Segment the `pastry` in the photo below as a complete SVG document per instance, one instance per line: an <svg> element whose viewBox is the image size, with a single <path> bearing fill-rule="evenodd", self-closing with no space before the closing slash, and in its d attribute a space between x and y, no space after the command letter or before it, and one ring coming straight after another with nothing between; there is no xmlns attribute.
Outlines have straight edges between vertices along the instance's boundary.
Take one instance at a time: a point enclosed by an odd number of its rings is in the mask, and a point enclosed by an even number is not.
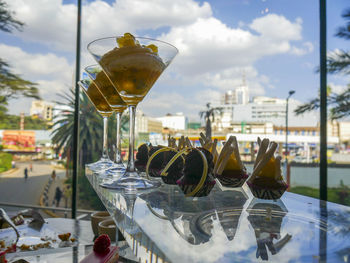
<svg viewBox="0 0 350 263"><path fill-rule="evenodd" d="M281 197L288 187L286 183L284 182L281 171L281 156L275 157L274 158L274 154L277 148L277 143L273 142L270 143L268 139L265 139L261 141L259 149L254 166L252 176L248 179L247 183L254 196L261 199L278 199Z"/></svg>
<svg viewBox="0 0 350 263"><path fill-rule="evenodd" d="M86 256L80 263L114 263L118 262L119 256L118 252L118 248L114 246L111 246L111 242L108 236L109 235L103 234L98 237L94 242L93 251Z"/></svg>
<svg viewBox="0 0 350 263"><path fill-rule="evenodd" d="M151 147L152 149L152 145L149 145L145 143L139 146L136 155L135 166L139 172L145 172L146 167L149 156L149 151Z"/></svg>
<svg viewBox="0 0 350 263"><path fill-rule="evenodd" d="M171 163L171 161L178 152L177 148L173 148L162 146L153 147L150 151L150 156L147 165L146 170L146 174L153 177L161 177L164 183L169 184L176 184L176 181L182 176L183 162L183 157L179 158L175 158Z"/></svg>
<svg viewBox="0 0 350 263"><path fill-rule="evenodd" d="M214 171L215 176L220 182L223 186L232 187L241 187L248 178L248 174L246 169L240 158L239 149L236 137L235 136L231 136L224 145L223 149L221 151L215 164Z"/></svg>
<svg viewBox="0 0 350 263"><path fill-rule="evenodd" d="M199 148L190 148L184 149L187 153L185 157L185 162L183 172L183 176L176 182L182 190L186 196L199 197L208 195L216 183L212 176L213 167L214 167L212 154L207 150L201 147Z"/></svg>

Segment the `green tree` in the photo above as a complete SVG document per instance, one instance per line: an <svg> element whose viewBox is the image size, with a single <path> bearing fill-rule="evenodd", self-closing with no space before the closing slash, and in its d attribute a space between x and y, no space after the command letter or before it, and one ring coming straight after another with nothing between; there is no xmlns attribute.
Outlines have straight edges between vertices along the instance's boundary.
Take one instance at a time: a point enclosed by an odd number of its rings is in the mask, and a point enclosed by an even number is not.
<svg viewBox="0 0 350 263"><path fill-rule="evenodd" d="M20 96L35 98L39 99L40 97L35 83L22 79L19 75L15 74L10 71L10 65L2 59L0 57L0 117L4 118L6 116L8 101L10 99L18 98ZM0 30L10 33L15 29L17 30L21 30L24 24L18 20L13 17L14 13L8 10L7 4L2 0L0 0Z"/></svg>
<svg viewBox="0 0 350 263"><path fill-rule="evenodd" d="M51 128L50 127L47 121L42 119L37 118L33 118L30 116L26 116L24 119L24 129L27 130L45 130L49 128ZM20 129L20 116L14 115L5 115L3 119L1 119L0 125L0 129Z"/></svg>
<svg viewBox="0 0 350 263"><path fill-rule="evenodd" d="M212 130L211 126L212 120L213 122L215 118L215 114L219 114L222 112L222 108L220 107L211 107L211 105L212 104L208 103L206 105L206 110L202 111L201 110L199 114L202 120L203 118L206 124L205 130L205 134L207 138L211 139L212 135Z"/></svg>
<svg viewBox="0 0 350 263"><path fill-rule="evenodd" d="M97 158L99 158L102 151L103 127L102 117L98 113L88 98L84 93L80 93L80 108L79 117L80 121L79 126L80 131L79 134L79 144L78 146L81 151L81 165L92 162ZM62 152L64 157L68 156L68 151L71 149L73 137L74 117L74 104L75 92L71 89L69 93L59 94L62 100L56 103L67 108L60 114L54 118L53 131L53 138L52 139L53 143L56 147L57 152ZM112 152L116 134L116 120L113 116L109 118L108 127L108 138L109 152ZM128 132L128 117L123 114L121 129L122 133Z"/></svg>
<svg viewBox="0 0 350 263"><path fill-rule="evenodd" d="M102 151L103 123L102 118L95 109L95 108L85 94L81 92L80 97L80 109L79 114L80 118L79 137L79 142L78 147L80 150L80 173L78 179L79 183L78 186L79 200L90 200L87 202L82 201L83 205L87 205L90 207L84 207L99 210L103 208L103 206L84 174L84 170L83 168L86 163L90 163L97 160L100 156ZM52 140L57 152L63 152L63 157L67 157L71 156L72 152L74 117L74 111L75 93L72 88L68 93L60 94L61 100L57 104L66 108L59 115L55 117L53 127L53 136ZM110 153L112 150L112 146L115 141L116 122L112 115L109 119L108 128L108 134ZM122 121L122 132L126 131L128 120L127 116L123 116ZM67 158L68 165L70 165L70 160Z"/></svg>
<svg viewBox="0 0 350 263"><path fill-rule="evenodd" d="M332 92L328 95L327 99L327 103L329 107L330 111L330 119L337 119L342 118L350 114L350 85L348 85L347 89L341 93L337 94ZM341 74L350 75L350 51L337 50L329 53L327 57L327 71L332 74ZM339 27L335 35L342 38L350 40L350 8L346 9L342 16L347 21L345 26ZM320 99L319 97L309 101L308 103L299 106L295 111L297 115L301 114L305 112L314 110L320 108Z"/></svg>

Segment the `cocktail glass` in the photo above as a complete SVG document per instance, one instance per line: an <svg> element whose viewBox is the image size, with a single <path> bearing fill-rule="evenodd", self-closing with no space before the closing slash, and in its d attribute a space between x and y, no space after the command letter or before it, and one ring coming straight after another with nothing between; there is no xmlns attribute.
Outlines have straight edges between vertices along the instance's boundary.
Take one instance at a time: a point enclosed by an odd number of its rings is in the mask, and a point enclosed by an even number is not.
<svg viewBox="0 0 350 263"><path fill-rule="evenodd" d="M136 191L139 189L146 189L158 187L161 183L158 181L148 180L140 176L135 168L134 151L135 114L137 105L145 96L162 73L171 62L178 52L177 48L170 44L158 40L140 37L134 37L129 34L125 34L125 36L104 38L93 41L88 44L88 49L95 59L100 65L117 90L119 94L128 106L130 118L129 145L129 155L127 169L124 175L116 181L110 184L102 184L103 187L122 189L129 192Z"/></svg>
<svg viewBox="0 0 350 263"><path fill-rule="evenodd" d="M95 163L87 164L87 168L88 167L95 172L107 169L115 164L109 159L108 153L107 141L108 131L108 117L112 115L113 111L107 102L94 83L87 77L78 82L79 85L95 107L98 112L103 118L103 146L102 155L100 159Z"/></svg>
<svg viewBox="0 0 350 263"><path fill-rule="evenodd" d="M115 113L116 117L116 140L114 162L115 163L112 167L100 172L105 175L112 176L120 176L125 173L126 168L122 162L121 151L121 131L120 133L121 125L121 120L122 114L127 107L126 103L122 99L118 93L116 89L98 64L86 66L85 70L94 83L105 98L108 103L112 109Z"/></svg>

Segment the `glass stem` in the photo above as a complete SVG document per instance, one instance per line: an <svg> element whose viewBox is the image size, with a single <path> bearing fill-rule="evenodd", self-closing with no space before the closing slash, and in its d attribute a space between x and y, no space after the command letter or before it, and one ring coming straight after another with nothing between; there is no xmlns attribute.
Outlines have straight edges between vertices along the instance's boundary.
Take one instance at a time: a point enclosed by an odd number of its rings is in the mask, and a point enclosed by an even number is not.
<svg viewBox="0 0 350 263"><path fill-rule="evenodd" d="M102 158L106 159L109 158L108 155L107 138L108 140L108 117L104 116L103 119L103 145Z"/></svg>
<svg viewBox="0 0 350 263"><path fill-rule="evenodd" d="M129 153L127 171L130 172L134 172L136 171L135 166L134 154L135 130L135 120L136 106L134 105L130 105L128 106L129 112L129 120L130 124L129 131Z"/></svg>
<svg viewBox="0 0 350 263"><path fill-rule="evenodd" d="M116 112L116 141L115 158L115 163L120 164L122 163L121 150L121 119L122 113L120 112Z"/></svg>

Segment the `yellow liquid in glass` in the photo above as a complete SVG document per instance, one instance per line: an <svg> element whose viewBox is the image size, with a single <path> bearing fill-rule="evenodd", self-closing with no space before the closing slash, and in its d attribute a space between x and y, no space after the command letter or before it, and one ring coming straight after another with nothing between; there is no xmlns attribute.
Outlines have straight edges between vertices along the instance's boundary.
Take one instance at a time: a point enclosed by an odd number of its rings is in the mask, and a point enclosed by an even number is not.
<svg viewBox="0 0 350 263"><path fill-rule="evenodd" d="M92 82L91 83L88 88L87 91L84 90L86 94L92 103L95 107L98 112L103 116L109 117L113 112L112 108L110 107L108 103L99 90L96 85Z"/></svg>
<svg viewBox="0 0 350 263"><path fill-rule="evenodd" d="M94 81L99 90L103 95L112 109L115 111L119 112L123 112L126 108L127 106L125 102L124 102L111 82L103 71L101 71L96 75L96 79Z"/></svg>
<svg viewBox="0 0 350 263"><path fill-rule="evenodd" d="M140 46L126 46L128 47L116 48L105 54L101 59L100 63L115 86L123 100L129 105L137 105L145 96L166 67L165 65L156 53L153 53L151 49Z"/></svg>

